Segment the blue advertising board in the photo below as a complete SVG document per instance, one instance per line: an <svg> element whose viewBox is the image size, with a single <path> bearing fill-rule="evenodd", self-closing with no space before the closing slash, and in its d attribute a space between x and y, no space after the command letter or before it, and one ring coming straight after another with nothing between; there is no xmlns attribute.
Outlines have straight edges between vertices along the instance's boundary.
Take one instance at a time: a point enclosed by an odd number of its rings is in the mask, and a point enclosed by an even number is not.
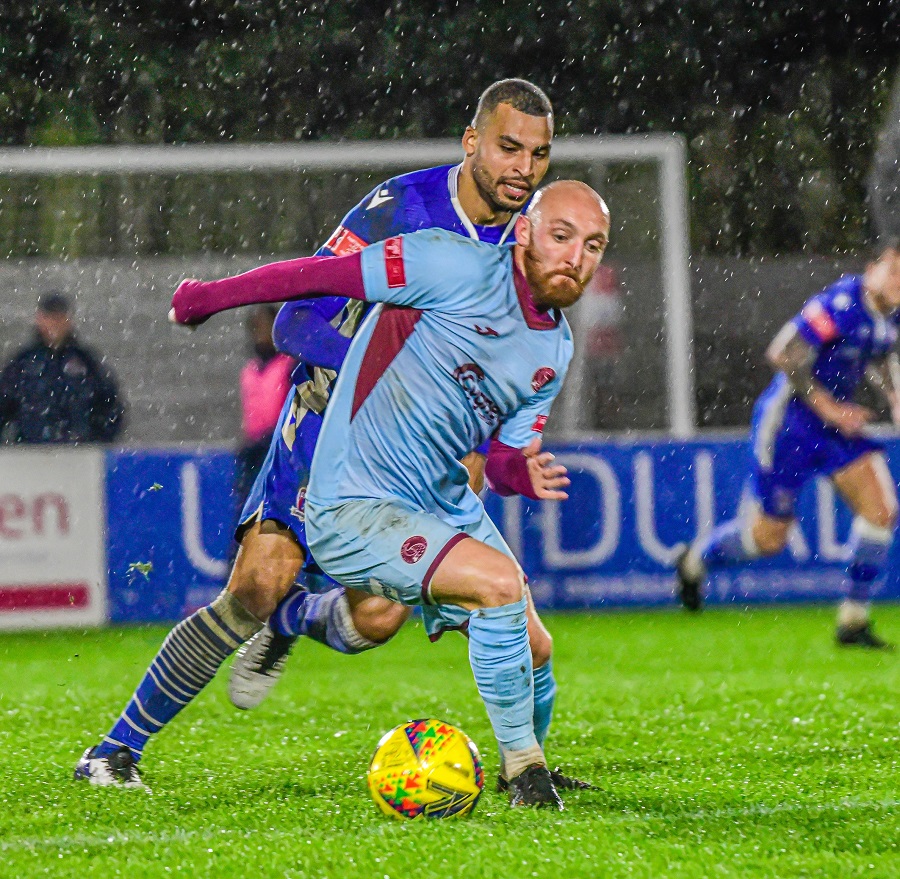
<svg viewBox="0 0 900 879"><path fill-rule="evenodd" d="M564 609L667 605L673 602L672 548L734 515L741 503L749 451L740 438L709 441L651 441L561 444L550 447L573 478L568 502L540 503L518 498L488 497L485 504L523 565L539 607ZM131 451L110 453L107 474L110 616L113 621L177 619L208 602L224 584L229 567L237 500L232 494L233 456L228 453ZM845 557L850 518L827 479L819 479L808 485L799 502L799 523L785 552L775 558L712 573L707 589L708 604L744 604L763 602L833 600L844 594ZM900 546L892 547L889 576L875 599L900 599ZM894 478L900 478L900 440L887 442Z"/></svg>
<svg viewBox="0 0 900 879"><path fill-rule="evenodd" d="M225 451L205 452L126 450L107 454L107 526L109 605L111 622L136 622L158 620L178 620L210 602L225 584L234 552L232 535L237 513L237 499L233 496L234 454Z"/></svg>

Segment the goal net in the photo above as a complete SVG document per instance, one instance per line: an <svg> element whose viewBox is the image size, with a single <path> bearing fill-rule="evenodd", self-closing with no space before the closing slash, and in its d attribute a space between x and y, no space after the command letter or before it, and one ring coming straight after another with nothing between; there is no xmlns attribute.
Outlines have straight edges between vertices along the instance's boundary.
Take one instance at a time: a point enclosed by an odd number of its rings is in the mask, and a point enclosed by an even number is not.
<svg viewBox="0 0 900 879"><path fill-rule="evenodd" d="M237 375L248 351L241 313L225 314L191 335L166 323L167 301L181 277L216 277L245 270L266 261L311 253L327 239L345 212L379 182L398 173L461 160L457 140L346 143L0 149L0 285L0 354L5 359L27 338L37 296L50 289L64 289L74 298L81 337L101 352L118 377L130 411L126 440L133 443L232 442L238 426ZM576 357L551 422L555 436L660 429L681 437L692 434L695 425L692 368L684 144L677 135L562 137L554 141L549 180L568 176L586 181L604 195L612 214L611 242L605 260L585 296L568 316L576 338Z"/></svg>

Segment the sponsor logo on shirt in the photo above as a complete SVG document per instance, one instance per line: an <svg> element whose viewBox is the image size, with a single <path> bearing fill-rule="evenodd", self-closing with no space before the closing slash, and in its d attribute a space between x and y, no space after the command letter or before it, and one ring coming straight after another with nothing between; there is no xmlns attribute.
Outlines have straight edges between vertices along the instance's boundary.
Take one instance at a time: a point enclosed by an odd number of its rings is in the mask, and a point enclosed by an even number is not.
<svg viewBox="0 0 900 879"><path fill-rule="evenodd" d="M825 309L820 301L812 300L802 310L800 314L822 343L826 343L838 337L839 333L837 326L833 318Z"/></svg>
<svg viewBox="0 0 900 879"><path fill-rule="evenodd" d="M367 246L367 242L345 227L339 226L327 242L325 246L329 249L337 256L345 256L358 252Z"/></svg>
<svg viewBox="0 0 900 879"><path fill-rule="evenodd" d="M405 268L403 256L402 238L398 236L386 240L384 244L384 254L388 288L398 288L406 285Z"/></svg>
<svg viewBox="0 0 900 879"><path fill-rule="evenodd" d="M403 561L409 564L414 564L419 561L427 550L427 541L425 537L420 535L415 535L406 539L402 545L400 550L400 554Z"/></svg>
<svg viewBox="0 0 900 879"><path fill-rule="evenodd" d="M541 367L534 373L531 384L534 391L536 392L556 377L555 370L550 367Z"/></svg>
<svg viewBox="0 0 900 879"><path fill-rule="evenodd" d="M500 411L498 407L482 389L479 383L485 379L483 370L476 363L467 363L455 368L453 375L464 391L478 417L492 427L499 423L500 417Z"/></svg>
<svg viewBox="0 0 900 879"><path fill-rule="evenodd" d="M548 415L538 415L531 429L532 431L542 433L546 424L548 419Z"/></svg>
<svg viewBox="0 0 900 879"><path fill-rule="evenodd" d="M491 327L482 327L476 324L474 328L479 335L491 337L499 337L499 333Z"/></svg>

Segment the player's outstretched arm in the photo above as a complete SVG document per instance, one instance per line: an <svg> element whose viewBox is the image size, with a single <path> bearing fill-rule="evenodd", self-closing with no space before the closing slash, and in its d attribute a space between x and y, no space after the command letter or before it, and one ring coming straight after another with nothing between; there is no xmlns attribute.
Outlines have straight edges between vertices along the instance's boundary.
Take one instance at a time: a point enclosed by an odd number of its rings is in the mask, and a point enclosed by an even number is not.
<svg viewBox="0 0 900 879"><path fill-rule="evenodd" d="M565 500L569 496L563 489L570 484L565 466L553 464L554 457L551 452L541 452L541 438L535 437L524 449L515 449L495 439L491 441L485 472L490 488L502 496L517 494L534 499Z"/></svg>
<svg viewBox="0 0 900 879"><path fill-rule="evenodd" d="M239 275L208 282L191 279L182 281L175 292L169 316L171 321L185 325L199 325L216 313L250 304L266 303L320 296L339 296L356 299L365 299L360 253L339 257L309 257L272 263Z"/></svg>

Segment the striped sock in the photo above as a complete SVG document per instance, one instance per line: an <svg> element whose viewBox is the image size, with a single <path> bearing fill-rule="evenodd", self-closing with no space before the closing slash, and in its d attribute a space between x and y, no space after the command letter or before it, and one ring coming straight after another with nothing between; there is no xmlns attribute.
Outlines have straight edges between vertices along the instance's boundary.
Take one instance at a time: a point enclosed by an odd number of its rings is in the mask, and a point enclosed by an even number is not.
<svg viewBox="0 0 900 879"><path fill-rule="evenodd" d="M355 654L380 646L377 642L370 641L356 630L346 593L342 586L323 593L313 593L300 589L294 590L281 601L270 619L269 624L274 631L286 636L305 636L341 653Z"/></svg>
<svg viewBox="0 0 900 879"><path fill-rule="evenodd" d="M244 642L261 629L263 624L247 611L231 593L224 591L212 603L181 622L171 630L119 719L95 750L94 755L98 757L108 756L124 745L132 751L138 761L149 737L160 730L212 680L222 662Z"/></svg>

